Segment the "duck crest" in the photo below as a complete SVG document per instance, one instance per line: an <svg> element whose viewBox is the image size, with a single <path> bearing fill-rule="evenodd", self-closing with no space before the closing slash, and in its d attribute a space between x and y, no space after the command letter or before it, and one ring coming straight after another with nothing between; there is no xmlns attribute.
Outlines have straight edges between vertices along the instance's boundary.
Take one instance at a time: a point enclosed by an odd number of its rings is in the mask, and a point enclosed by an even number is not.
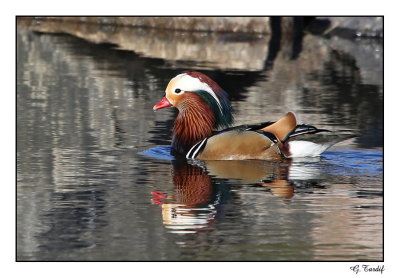
<svg viewBox="0 0 400 278"><path fill-rule="evenodd" d="M209 77L202 73L195 71L184 71L182 74L188 75L199 80L210 88L211 92L207 90L199 90L194 92L202 97L205 103L211 107L213 112L216 116L216 124L215 129L230 127L233 122L232 107L231 107L228 95L216 82ZM217 100L215 100L214 95L216 96Z"/></svg>

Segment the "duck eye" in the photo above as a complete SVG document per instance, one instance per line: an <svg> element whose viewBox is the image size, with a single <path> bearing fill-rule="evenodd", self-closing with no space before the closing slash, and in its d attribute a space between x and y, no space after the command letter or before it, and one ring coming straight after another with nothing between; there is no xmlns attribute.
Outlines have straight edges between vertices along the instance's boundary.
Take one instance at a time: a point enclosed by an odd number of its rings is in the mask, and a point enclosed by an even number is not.
<svg viewBox="0 0 400 278"><path fill-rule="evenodd" d="M175 93L180 93L181 91L181 89L177 88L176 90L175 88Z"/></svg>

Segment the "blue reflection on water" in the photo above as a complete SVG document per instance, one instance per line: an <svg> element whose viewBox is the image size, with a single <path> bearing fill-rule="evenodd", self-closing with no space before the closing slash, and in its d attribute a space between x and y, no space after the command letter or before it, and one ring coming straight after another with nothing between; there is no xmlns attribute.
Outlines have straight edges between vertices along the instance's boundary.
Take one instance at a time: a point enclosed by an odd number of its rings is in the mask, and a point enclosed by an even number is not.
<svg viewBox="0 0 400 278"><path fill-rule="evenodd" d="M171 156L171 146L169 145L165 145L163 146L158 146L151 148L148 149L138 153L140 155L141 155L152 158L163 160L167 160L171 161L176 159L175 158L172 154Z"/></svg>
<svg viewBox="0 0 400 278"><path fill-rule="evenodd" d="M382 163L383 155L382 151L376 150L336 150L334 151L328 151L324 153L318 158L313 157L307 158L294 159L292 166L300 167L304 170L313 170L310 168L315 168L320 171L323 170L327 173L335 175L357 176L361 175L366 177L382 175L383 171L383 167ZM171 155L171 146L167 145L162 146L158 146L139 152L139 154L154 159L171 161L176 160L175 156Z"/></svg>
<svg viewBox="0 0 400 278"><path fill-rule="evenodd" d="M343 150L339 151L329 151L323 154L323 160L328 163L339 166L334 169L329 169L337 174L356 175L363 175L372 176L381 175L383 171L383 165L382 163L383 155L382 151L374 150Z"/></svg>

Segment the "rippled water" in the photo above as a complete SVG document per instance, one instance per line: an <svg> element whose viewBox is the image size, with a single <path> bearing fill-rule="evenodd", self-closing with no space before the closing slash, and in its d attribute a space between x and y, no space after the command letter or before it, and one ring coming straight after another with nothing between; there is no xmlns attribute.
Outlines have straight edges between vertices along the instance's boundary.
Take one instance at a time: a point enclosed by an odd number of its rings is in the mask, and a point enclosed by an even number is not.
<svg viewBox="0 0 400 278"><path fill-rule="evenodd" d="M298 59L292 59L285 48L280 51L272 67L246 69L247 65L223 68L222 61L217 67L212 61L201 63L201 70L213 77L231 94L238 124L277 119L287 111L295 111L302 121L325 128L352 130L359 137L340 144L320 157L277 162L259 161L179 161L169 154L171 128L176 112L172 109L152 113L152 107L161 98L168 80L183 69L199 69L197 62L168 58L160 59L149 54L117 49L108 44L97 44L66 34L35 32L30 28L19 26L17 35L17 260L48 261L127 260L131 261L154 260L251 261L382 260L383 199L382 164L382 97L381 72L375 67L363 67L357 64L357 58L337 49L337 45L348 43L363 46L364 42L339 41L306 35ZM235 49L244 45L223 38L220 42ZM261 46L269 39L263 37L248 45ZM166 37L173 37L184 38L185 33L170 33ZM380 51L382 45L366 42Z"/></svg>

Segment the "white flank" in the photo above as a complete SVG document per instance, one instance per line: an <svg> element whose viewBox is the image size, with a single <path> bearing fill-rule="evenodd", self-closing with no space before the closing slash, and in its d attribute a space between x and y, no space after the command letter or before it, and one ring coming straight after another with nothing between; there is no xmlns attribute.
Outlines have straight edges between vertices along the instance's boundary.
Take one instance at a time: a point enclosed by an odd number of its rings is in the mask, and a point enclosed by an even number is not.
<svg viewBox="0 0 400 278"><path fill-rule="evenodd" d="M221 103L215 93L209 85L203 82L202 82L197 78L195 78L185 73L176 76L174 79L178 79L176 84L176 88L173 90L174 92L177 87L178 88L185 91L198 91L200 90L205 91L211 95L215 100L216 101L221 112L223 115Z"/></svg>
<svg viewBox="0 0 400 278"><path fill-rule="evenodd" d="M288 157L294 158L295 157L313 157L318 156L326 150L332 145L331 143L323 144L317 144L312 142L306 141L290 141L289 143L288 141L289 147L289 152L292 154Z"/></svg>

